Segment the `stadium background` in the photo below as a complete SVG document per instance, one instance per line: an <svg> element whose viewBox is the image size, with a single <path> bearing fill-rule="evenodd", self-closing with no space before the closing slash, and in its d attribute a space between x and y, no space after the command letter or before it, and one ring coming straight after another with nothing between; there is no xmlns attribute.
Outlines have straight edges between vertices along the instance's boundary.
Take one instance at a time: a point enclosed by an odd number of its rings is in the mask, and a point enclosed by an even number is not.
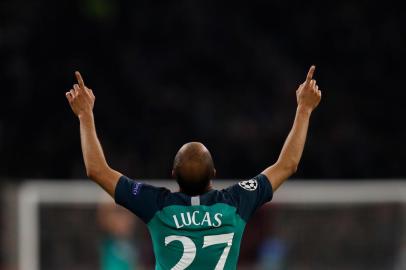
<svg viewBox="0 0 406 270"><path fill-rule="evenodd" d="M95 112L98 131L111 166L133 177L144 179L164 179L170 176L171 162L177 149L186 141L197 140L204 142L213 153L219 179L243 179L253 176L275 160L291 124L295 109L294 92L311 64L317 65L316 78L323 92L323 101L312 118L310 134L300 168L295 177L302 180L348 180L395 179L400 183L404 182L406 153L404 65L406 59L405 10L391 2L363 1L235 1L231 3L213 1L158 3L147 1L92 0L62 1L40 0L36 1L2 0L0 4L0 173L2 194L0 216L0 269L16 269L15 243L10 235L9 211L16 203L16 190L27 179L52 179L56 181L85 178L79 145L78 124L65 100L64 94L74 82L73 70L80 70L89 86L93 88L97 97ZM325 214L330 218L320 219L317 211L301 224L325 228L338 222L353 233L339 239L343 244L324 257L329 264L338 254L355 262L355 268L343 266L339 269L372 269L394 269L403 223L404 204L369 205L370 210L349 208ZM254 263L260 259L259 235L250 231L241 258L243 263ZM66 212L56 209L45 209L42 215L68 219L74 223L93 216L88 225L98 219L94 209L87 214ZM259 213L250 226L273 227L273 217L285 213L283 206L278 210ZM99 234L90 234L88 239L82 237L84 249L97 261L97 250L90 251ZM304 250L311 240L319 242L327 236L314 229L313 237L300 239ZM305 258L317 258L318 254L302 254L302 265L296 265L297 269L305 269ZM42 254L57 250L53 244L45 241ZM361 236L363 244L356 249L347 244ZM299 230L303 226L293 226L297 213L290 216L290 230ZM375 243L365 243L371 234L380 234ZM147 265L152 260L147 246L144 251ZM56 256L43 258L45 266L50 259L61 259Z"/></svg>

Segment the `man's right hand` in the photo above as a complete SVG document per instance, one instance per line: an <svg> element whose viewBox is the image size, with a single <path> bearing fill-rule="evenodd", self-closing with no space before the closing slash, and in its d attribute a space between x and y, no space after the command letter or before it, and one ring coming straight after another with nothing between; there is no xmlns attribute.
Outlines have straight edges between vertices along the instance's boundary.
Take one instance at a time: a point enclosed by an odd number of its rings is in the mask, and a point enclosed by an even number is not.
<svg viewBox="0 0 406 270"><path fill-rule="evenodd" d="M306 79L304 83L300 85L296 92L298 106L302 109L308 110L310 112L314 110L318 105L320 103L321 97L321 92L318 88L318 85L316 84L316 80L313 79L313 75L315 70L315 66L311 66L308 72Z"/></svg>
<svg viewBox="0 0 406 270"><path fill-rule="evenodd" d="M78 83L73 85L73 89L66 93L66 98L68 99L70 106L72 110L76 116L80 117L86 114L91 114L94 106L95 98L92 90L86 87L80 74L77 70L75 73Z"/></svg>

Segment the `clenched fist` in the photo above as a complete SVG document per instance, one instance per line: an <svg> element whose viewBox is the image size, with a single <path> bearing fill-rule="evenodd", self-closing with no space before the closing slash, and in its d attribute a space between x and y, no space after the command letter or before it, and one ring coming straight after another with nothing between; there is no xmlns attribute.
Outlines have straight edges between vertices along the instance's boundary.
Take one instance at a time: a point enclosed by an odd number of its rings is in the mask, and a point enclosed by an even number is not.
<svg viewBox="0 0 406 270"><path fill-rule="evenodd" d="M313 80L313 75L315 70L315 66L311 66L308 72L306 79L304 83L300 85L296 92L298 107L300 107L312 111L317 107L320 102L321 98L321 92L318 88L318 85L316 84L316 80Z"/></svg>
<svg viewBox="0 0 406 270"><path fill-rule="evenodd" d="M75 115L79 117L86 114L91 114L94 106L95 98L92 90L86 87L80 73L76 70L75 74L78 84L74 84L72 89L68 92L66 92L66 97L69 102L71 108Z"/></svg>

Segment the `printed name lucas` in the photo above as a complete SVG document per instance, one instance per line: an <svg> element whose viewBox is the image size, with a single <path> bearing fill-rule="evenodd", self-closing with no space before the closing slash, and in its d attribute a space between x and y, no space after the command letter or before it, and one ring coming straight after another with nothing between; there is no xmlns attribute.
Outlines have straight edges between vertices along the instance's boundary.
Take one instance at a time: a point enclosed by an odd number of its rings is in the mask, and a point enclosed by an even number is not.
<svg viewBox="0 0 406 270"><path fill-rule="evenodd" d="M198 226L204 226L204 225L212 227L220 227L222 224L221 217L224 216L220 213L217 213L212 216L211 217L209 212L204 212L204 214L200 214L200 211L197 210L192 212L180 213L180 215L173 215L173 219L177 229L181 228L185 226L189 226L193 225Z"/></svg>

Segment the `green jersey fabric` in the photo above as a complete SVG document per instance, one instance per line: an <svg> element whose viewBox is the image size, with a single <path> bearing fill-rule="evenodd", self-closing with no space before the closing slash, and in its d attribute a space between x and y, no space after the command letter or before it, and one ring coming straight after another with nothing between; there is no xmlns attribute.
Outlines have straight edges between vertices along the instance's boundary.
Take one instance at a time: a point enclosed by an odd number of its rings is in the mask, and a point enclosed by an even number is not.
<svg viewBox="0 0 406 270"><path fill-rule="evenodd" d="M212 190L199 196L191 196L178 192L173 193L166 189L156 187L132 180L124 176L120 178L115 191L115 199L117 203L127 208L143 220L147 225L152 238L157 270L181 270L185 269L224 270L236 269L241 241L246 223L255 211L262 205L271 200L273 194L271 185L266 176L260 174L252 179L240 182L222 190Z"/></svg>

